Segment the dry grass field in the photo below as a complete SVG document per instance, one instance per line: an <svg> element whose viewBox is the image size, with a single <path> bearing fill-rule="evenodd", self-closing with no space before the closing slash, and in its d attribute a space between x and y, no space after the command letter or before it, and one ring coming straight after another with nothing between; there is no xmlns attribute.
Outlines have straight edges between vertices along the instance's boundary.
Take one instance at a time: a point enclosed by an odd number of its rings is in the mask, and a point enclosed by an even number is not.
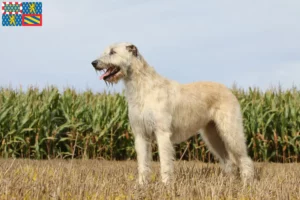
<svg viewBox="0 0 300 200"><path fill-rule="evenodd" d="M228 178L221 174L219 164L208 164L194 161L188 162L182 161L176 163L176 182L170 186L166 187L159 182L159 163L155 162L152 164L154 169L151 178L151 183L145 187L141 187L136 184L137 172L137 164L133 161L119 161L81 160L51 160L47 161L2 159L0 162L0 199L99 199L204 199L300 199L300 164L294 163L289 164L259 163L255 163L256 173L256 181L251 185L243 187L238 178Z"/></svg>

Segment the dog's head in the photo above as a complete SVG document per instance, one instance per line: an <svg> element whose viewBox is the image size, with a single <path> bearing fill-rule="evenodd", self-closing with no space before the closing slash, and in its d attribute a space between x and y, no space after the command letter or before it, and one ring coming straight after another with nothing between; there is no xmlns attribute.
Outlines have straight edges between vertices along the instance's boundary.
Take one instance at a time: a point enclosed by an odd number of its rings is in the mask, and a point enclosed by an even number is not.
<svg viewBox="0 0 300 200"><path fill-rule="evenodd" d="M100 76L100 80L104 80L111 83L116 83L121 79L127 76L130 70L130 68L133 63L136 59L138 59L139 54L137 49L136 46L130 43L117 43L106 48L105 50L100 57L92 62L93 67L98 71L104 71L104 74Z"/></svg>

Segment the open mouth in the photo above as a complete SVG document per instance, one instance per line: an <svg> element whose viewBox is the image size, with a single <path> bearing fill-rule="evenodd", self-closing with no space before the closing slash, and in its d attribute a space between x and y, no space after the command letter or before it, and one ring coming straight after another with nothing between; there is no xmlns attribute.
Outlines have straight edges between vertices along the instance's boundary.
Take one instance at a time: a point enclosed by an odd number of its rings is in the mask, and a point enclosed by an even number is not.
<svg viewBox="0 0 300 200"><path fill-rule="evenodd" d="M120 67L112 65L110 67L106 69L103 75L101 75L99 79L102 80L108 81L113 80L116 75L117 77L117 75L120 71Z"/></svg>

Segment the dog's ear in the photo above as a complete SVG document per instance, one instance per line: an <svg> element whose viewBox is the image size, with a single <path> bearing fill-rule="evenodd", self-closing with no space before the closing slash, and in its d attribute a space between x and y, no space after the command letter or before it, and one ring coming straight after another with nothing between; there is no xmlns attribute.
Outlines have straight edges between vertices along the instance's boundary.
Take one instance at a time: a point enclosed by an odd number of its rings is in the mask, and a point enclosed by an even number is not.
<svg viewBox="0 0 300 200"><path fill-rule="evenodd" d="M134 45L128 45L130 46L126 46L126 49L130 52L131 52L136 58L138 54L138 50L136 46Z"/></svg>

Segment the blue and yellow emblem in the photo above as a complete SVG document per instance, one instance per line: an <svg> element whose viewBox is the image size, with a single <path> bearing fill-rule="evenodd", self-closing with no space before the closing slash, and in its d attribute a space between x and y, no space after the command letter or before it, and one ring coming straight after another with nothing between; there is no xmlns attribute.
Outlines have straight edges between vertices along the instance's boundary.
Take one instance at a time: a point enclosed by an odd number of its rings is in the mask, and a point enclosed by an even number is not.
<svg viewBox="0 0 300 200"><path fill-rule="evenodd" d="M22 4L23 10L23 14L42 14L42 2L23 2Z"/></svg>
<svg viewBox="0 0 300 200"><path fill-rule="evenodd" d="M2 2L2 25L5 26L42 26L42 2Z"/></svg>
<svg viewBox="0 0 300 200"><path fill-rule="evenodd" d="M22 15L15 15L11 14L13 15L2 15L2 25L5 26L22 26Z"/></svg>
<svg viewBox="0 0 300 200"><path fill-rule="evenodd" d="M27 14L29 15L24 14L22 20L22 25L25 26L41 26L42 24L42 15L38 14Z"/></svg>

